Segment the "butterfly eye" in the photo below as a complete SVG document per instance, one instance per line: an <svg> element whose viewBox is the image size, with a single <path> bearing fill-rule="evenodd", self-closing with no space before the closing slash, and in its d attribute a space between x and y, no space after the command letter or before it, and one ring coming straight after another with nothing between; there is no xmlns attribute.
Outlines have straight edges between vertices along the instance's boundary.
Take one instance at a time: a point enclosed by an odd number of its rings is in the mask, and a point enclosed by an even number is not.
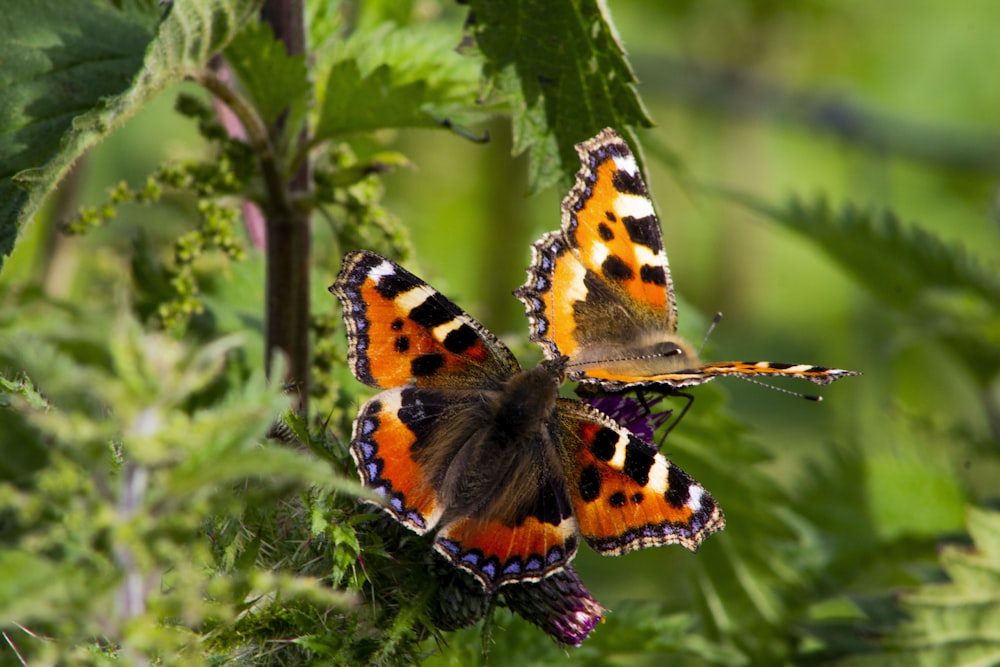
<svg viewBox="0 0 1000 667"><path fill-rule="evenodd" d="M650 356L662 357L675 356L682 356L685 354L685 350L675 342L671 341L664 341L651 346Z"/></svg>

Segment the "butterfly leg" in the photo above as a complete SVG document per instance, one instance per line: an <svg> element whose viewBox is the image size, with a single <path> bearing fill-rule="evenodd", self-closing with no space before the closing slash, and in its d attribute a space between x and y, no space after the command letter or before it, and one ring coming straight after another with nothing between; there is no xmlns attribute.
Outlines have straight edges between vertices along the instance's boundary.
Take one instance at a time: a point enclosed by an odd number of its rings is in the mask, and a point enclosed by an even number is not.
<svg viewBox="0 0 1000 667"><path fill-rule="evenodd" d="M664 430L657 444L661 449L665 441L670 432L679 424L693 403L695 396L686 392L676 391L669 395L686 399L686 403L677 416ZM667 397L664 394L661 399Z"/></svg>

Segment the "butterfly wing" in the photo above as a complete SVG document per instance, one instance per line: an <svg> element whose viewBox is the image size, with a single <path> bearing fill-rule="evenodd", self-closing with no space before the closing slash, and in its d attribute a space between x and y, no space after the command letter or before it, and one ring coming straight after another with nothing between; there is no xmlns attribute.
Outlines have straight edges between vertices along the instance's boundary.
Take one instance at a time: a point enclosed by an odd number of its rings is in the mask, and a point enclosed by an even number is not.
<svg viewBox="0 0 1000 667"><path fill-rule="evenodd" d="M576 183L563 201L561 230L574 258L586 271L590 280L598 279L635 312L634 319L648 321L672 334L676 329L676 308L660 225L636 160L625 141L614 130L606 129L594 137L576 146L582 165L576 176Z"/></svg>
<svg viewBox="0 0 1000 667"><path fill-rule="evenodd" d="M520 368L510 352L493 334L444 296L415 276L388 259L367 251L353 251L346 255L338 278L329 289L342 301L348 336L348 357L353 374L367 385L382 388L400 386L412 381L418 386L438 386L456 383L470 385L493 378L506 378Z"/></svg>
<svg viewBox="0 0 1000 667"><path fill-rule="evenodd" d="M595 137L576 146L582 163L574 186L562 203L562 223L560 231L547 234L533 246L533 259L527 282L514 293L526 305L532 340L540 344L548 359L566 355L569 378L616 390L629 383L643 384L652 367L666 363L671 370L697 366L696 354L676 334L676 307L659 222L635 159L624 140L610 128Z"/></svg>
<svg viewBox="0 0 1000 667"><path fill-rule="evenodd" d="M725 520L722 511L710 493L648 444L595 409L577 401L561 399L559 410L562 443L567 470L567 483L581 533L589 545L602 554L617 555L652 546L679 544L694 551L708 535L724 528Z"/></svg>
<svg viewBox="0 0 1000 667"><path fill-rule="evenodd" d="M402 524L421 535L437 528L435 548L456 566L474 575L487 592L511 582L536 581L565 567L575 554L578 542L578 532L558 455L547 425L557 398L558 379L546 365L507 379L485 379L466 383L472 378L450 375L436 385L407 384L382 391L363 406L355 423L350 449L364 484L385 499L384 509Z"/></svg>
<svg viewBox="0 0 1000 667"><path fill-rule="evenodd" d="M670 388L676 388L703 383L715 377L726 376L735 376L749 378L764 376L776 376L793 377L810 381L818 385L827 385L842 377L862 375L860 372L807 364L796 364L762 361L727 361L706 363L696 368L682 370L665 374L649 376L643 383L654 385L660 383Z"/></svg>
<svg viewBox="0 0 1000 667"><path fill-rule="evenodd" d="M349 360L354 376L368 385L387 389L364 404L355 423L350 449L364 484L386 499L385 510L404 525L421 535L436 526L448 505L437 489L441 468L467 435L454 430L464 408L477 405L481 391L520 370L510 351L485 328L429 285L393 262L369 251L357 251L346 254L339 276L330 289L342 301L348 334Z"/></svg>
<svg viewBox="0 0 1000 667"><path fill-rule="evenodd" d="M463 516L443 526L436 536L435 548L456 566L473 574L487 591L492 591L505 584L538 581L566 567L575 555L578 544L578 529L565 481L556 475L551 475L533 490L534 498L517 517L502 517L503 513L488 512L479 517Z"/></svg>
<svg viewBox="0 0 1000 667"><path fill-rule="evenodd" d="M541 345L547 358L568 357L567 372L570 379L611 392L640 387L669 391L700 384L722 375L750 376L775 375L798 377L822 385L856 372L810 365L763 362L721 362L703 365L694 349L677 335L676 304L659 222L636 161L624 140L612 129L607 129L576 147L582 163L575 184L563 202L561 230L546 235L535 244L527 282L514 293L526 306L532 340Z"/></svg>
<svg viewBox="0 0 1000 667"><path fill-rule="evenodd" d="M398 387L379 393L362 407L355 422L350 450L364 485L383 498L385 503L382 507L398 521L418 534L423 534L435 527L444 512L444 505L434 486L432 470L415 455L432 441L428 434L436 414L423 409L422 390L415 387Z"/></svg>

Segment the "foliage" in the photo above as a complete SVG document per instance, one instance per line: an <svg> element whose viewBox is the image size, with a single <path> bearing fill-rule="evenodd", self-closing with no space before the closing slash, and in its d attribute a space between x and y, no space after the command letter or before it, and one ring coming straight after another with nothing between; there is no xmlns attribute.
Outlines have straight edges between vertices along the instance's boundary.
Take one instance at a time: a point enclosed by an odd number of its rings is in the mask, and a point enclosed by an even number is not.
<svg viewBox="0 0 1000 667"><path fill-rule="evenodd" d="M499 3L476 0L470 3L472 9L470 30L485 60L484 73L516 113L512 122L514 153L529 151L529 182L532 189L543 188L576 171L578 159L573 146L582 137L590 137L605 127L620 127L634 145L634 138L625 127L653 125L635 91L636 80L600 2L596 0L546 2L542 0L521 0Z"/></svg>
<svg viewBox="0 0 1000 667"><path fill-rule="evenodd" d="M42 200L79 156L168 87L196 71L247 22L259 4L254 0L212 0L202 3L171 3L157 27L160 11L152 0L125 3L114 9L101 2L34 2L18 0L5 6L3 33L20 37L4 40L4 74L0 87L8 92L0 125L5 131L0 150L0 164L4 164L0 192L0 263L11 251L18 231L37 210ZM104 35L103 40L90 39L94 34Z"/></svg>
<svg viewBox="0 0 1000 667"><path fill-rule="evenodd" d="M567 659L585 665L988 664L995 662L1000 521L995 510L999 428L1000 305L995 229L971 231L995 186L995 143L943 127L914 133L901 121L753 81L746 73L781 57L761 46L796 44L799 33L842 44L838 8L824 2L672 3L665 7L591 0L471 2L307 2L309 51L293 55L260 15L259 0L7 1L0 28L0 373L0 651L23 664L548 664ZM728 527L694 554L668 548L611 560L581 552L572 577L489 597L419 538L365 503L346 444L357 407L367 394L349 373L339 314L326 290L344 250L363 247L402 259L427 236L450 260L423 273L484 323L502 307L481 299L499 278L460 274L485 209L496 209L490 234L524 253L502 261L523 264L535 235L558 224L551 200L537 225L519 220L530 208L507 208L525 186L506 173L510 157L481 166L482 138L508 138L512 153L528 155L520 177L531 192L569 181L578 166L573 144L610 125L635 141L654 115L671 133L669 146L648 132L650 183L665 164L709 214L674 208L686 198L656 196L681 297L682 329L695 341L707 325L693 313L717 308L713 284L736 312L746 303L753 323L730 336L721 325L705 357L753 345L866 371L865 377L833 386L822 407L756 389L708 385L663 445L664 452L713 492L727 513ZM910 161L900 170L936 196L892 199L837 192L824 158L811 160L822 193L776 201L743 188L747 172L766 173L742 136L748 116L829 133L880 165L887 145ZM299 415L281 384L281 357L267 380L266 277L271 271L261 221L289 211L312 217L308 284L280 283L279 301L300 288L311 303L311 410ZM576 587L576 575L609 611L579 649L552 642L546 595ZM152 130L126 148L150 157L111 176L99 165L100 150L139 123ZM702 226L678 221L713 215L719 201L767 221L761 243L719 217ZM738 187L709 185L706 153L736 164ZM106 194L80 191L76 175L92 169ZM487 266L496 249L484 241L472 264ZM700 63L668 55L663 47L698 52ZM522 325L511 347L531 356ZM190 133L175 139L165 123L187 123ZM704 258L701 282L682 279ZM631 45L628 58L608 6ZM785 62L771 76L794 81ZM288 185L304 170L307 188ZM816 280L787 280L798 269ZM834 64L811 62L826 77Z"/></svg>
<svg viewBox="0 0 1000 667"><path fill-rule="evenodd" d="M844 663L850 665L914 665L929 666L990 664L996 662L1000 649L995 631L1000 613L1000 512L972 508L968 516L968 530L973 544L952 544L945 547L940 557L942 565L950 580L945 583L930 583L902 595L899 605L908 618L878 639L883 649L879 653L855 658Z"/></svg>

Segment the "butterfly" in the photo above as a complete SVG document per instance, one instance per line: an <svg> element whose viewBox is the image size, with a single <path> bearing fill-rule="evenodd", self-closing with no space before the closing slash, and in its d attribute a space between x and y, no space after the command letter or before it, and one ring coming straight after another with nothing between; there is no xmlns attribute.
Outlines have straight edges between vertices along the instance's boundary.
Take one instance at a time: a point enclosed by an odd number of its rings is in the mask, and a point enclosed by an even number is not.
<svg viewBox="0 0 1000 667"><path fill-rule="evenodd" d="M823 385L858 372L812 365L753 361L702 362L693 347L677 335L677 308L660 226L637 162L625 141L613 129L605 129L596 136L575 146L582 163L574 185L562 203L561 229L545 235L532 246L532 261L526 283L514 292L525 305L529 323L531 340L541 345L546 359L566 358L567 378L581 383L582 394L623 392L632 389L674 393L685 387L699 385L721 376L792 376Z"/></svg>
<svg viewBox="0 0 1000 667"><path fill-rule="evenodd" d="M488 593L510 583L535 582L565 570L578 549L580 537L599 553L616 555L651 546L680 544L694 551L706 536L724 527L724 516L715 499L698 483L630 431L581 401L558 396L566 372L562 356L523 371L511 352L498 338L432 287L393 262L366 250L347 253L331 290L342 302L347 331L349 364L357 380L382 390L360 408L349 447L364 485L384 499L383 510L416 534L434 534L433 548L455 566L473 575Z"/></svg>

